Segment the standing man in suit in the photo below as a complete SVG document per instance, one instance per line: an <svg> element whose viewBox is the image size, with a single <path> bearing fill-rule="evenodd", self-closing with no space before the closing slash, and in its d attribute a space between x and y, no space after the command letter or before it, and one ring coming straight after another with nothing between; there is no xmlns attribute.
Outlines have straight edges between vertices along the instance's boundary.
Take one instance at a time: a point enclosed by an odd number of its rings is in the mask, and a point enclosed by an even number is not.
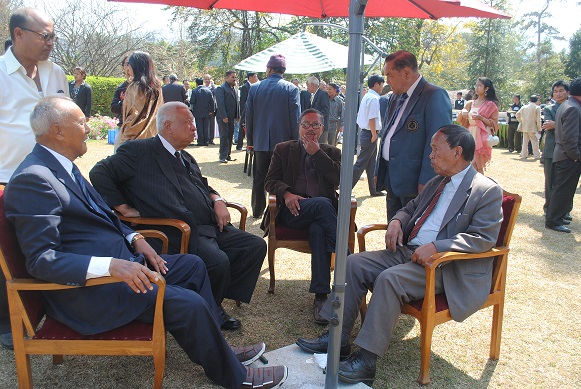
<svg viewBox="0 0 581 389"><path fill-rule="evenodd" d="M523 139L520 159L525 160L528 156L529 151L528 146L529 141L531 142L534 159L537 160L540 158L539 144L539 140L536 135L541 133L541 107L537 104L540 98L536 95L531 95L529 99L529 103L516 112L516 118L520 124Z"/></svg>
<svg viewBox="0 0 581 389"><path fill-rule="evenodd" d="M81 108L85 114L86 118L89 118L91 115L92 101L92 89L91 85L85 82L86 76L85 70L81 67L75 67L73 73L74 79L69 84L69 95L75 102Z"/></svg>
<svg viewBox="0 0 581 389"><path fill-rule="evenodd" d="M471 165L476 143L472 136L465 128L455 125L448 125L439 129L432 138L430 160L438 176L427 182L423 191L390 219L385 238L387 249L350 255L347 259L345 302L342 330L341 355L346 356L350 353L349 339L363 299L372 287L373 292L365 320L355 340L360 350L341 363L339 369L339 379L348 382L363 382L371 386L375 376L376 358L384 355L401 312L402 303L422 298L425 291L425 265L433 261L432 255L440 252L455 251L475 253L484 252L494 247L500 230L502 218L502 190L499 185L476 171ZM489 294L492 276L493 257L448 263L436 270L436 293L445 292L453 319L461 322L481 307ZM317 353L327 353L328 337L327 332L315 339L298 339L297 344L305 351ZM329 301L322 310L323 317L330 318L333 312Z"/></svg>
<svg viewBox="0 0 581 389"><path fill-rule="evenodd" d="M298 128L300 112L299 91L296 86L282 78L286 68L286 58L281 54L276 54L271 56L267 64L266 79L256 84L251 86L245 109L245 119L247 134L247 145L254 153L253 177L251 202L253 217L260 218L266 207L265 178L267 174L275 145L285 141L298 139Z"/></svg>
<svg viewBox="0 0 581 389"><path fill-rule="evenodd" d="M71 99L54 96L42 99L33 110L30 121L38 143L18 168L5 190L6 217L13 225L30 274L40 279L61 284L83 286L87 279L111 275L125 282L94 287L43 292L47 314L78 332L87 335L108 331L135 320L152 323L157 289L153 282L163 273L167 283L163 308L165 326L192 361L201 365L208 377L217 384L230 388L253 388L247 378L269 373L262 369L244 368L250 360L248 352L257 355L265 348L263 343L250 348L231 348L226 342L219 328L219 312L211 293L210 283L203 263L199 257L192 255L157 255L141 235L122 224L72 162L87 152L86 139L89 131L84 114ZM286 375L286 367L274 368L274 380L280 382Z"/></svg>
<svg viewBox="0 0 581 389"><path fill-rule="evenodd" d="M196 80L197 88L192 91L190 102L190 107L196 121L197 133L197 146L207 146L210 139L210 122L213 117L215 109L214 100L211 90L203 85L203 80L197 77Z"/></svg>
<svg viewBox="0 0 581 389"><path fill-rule="evenodd" d="M511 153L516 150L517 154L521 152L522 142L522 134L516 130L518 130L519 123L516 117L516 112L522 108L521 99L520 94L513 95L511 107L509 111L507 111L508 121L508 132L507 136L508 140L508 151Z"/></svg>
<svg viewBox="0 0 581 389"><path fill-rule="evenodd" d="M321 143L332 144L332 142L329 142L328 132L329 126L329 113L330 107L329 96L326 90L319 89L319 81L316 77L312 76L308 78L306 83L308 92L310 93L310 99L307 108L315 109L320 112L323 116L324 120L324 130L319 141Z"/></svg>
<svg viewBox="0 0 581 389"><path fill-rule="evenodd" d="M430 144L432 137L439 128L452 123L452 116L450 100L446 90L429 83L419 72L416 57L407 51L401 50L387 56L385 62L385 71L386 81L393 90L389 101L387 119L382 128L380 150L375 169L377 191L386 190L388 219L392 218L396 212L419 194L428 180L436 175L430 164Z"/></svg>
<svg viewBox="0 0 581 389"><path fill-rule="evenodd" d="M558 109L562 103L567 100L569 93L569 84L561 79L553 83L552 88L552 98L556 103L547 105L544 109L544 122L541 129L545 130L545 141L542 155L542 159L544 168L545 184L545 203L543 207L544 213L546 213L550 199L552 186L554 182L554 170L553 157L555 145L555 122ZM564 218L569 222L571 217L568 211Z"/></svg>
<svg viewBox="0 0 581 389"><path fill-rule="evenodd" d="M208 144L214 145L215 130L216 120L215 113L216 115L216 101L215 92L216 88L210 74L206 74L203 79L204 81L204 86L208 88L212 93L213 98L214 102L214 109L212 113L209 117L210 127L210 136L208 139Z"/></svg>
<svg viewBox="0 0 581 389"><path fill-rule="evenodd" d="M254 72L248 72L246 82L239 88L240 96L240 130L238 136L238 138L236 150L242 150L244 137L246 131L245 116L245 112L246 104L249 92L251 86L259 81L257 74Z"/></svg>
<svg viewBox="0 0 581 389"><path fill-rule="evenodd" d="M170 82L162 87L162 91L164 102L170 102L175 101L185 103L187 102L187 94L185 89L183 85L177 82L178 77L174 74L170 74L169 77Z"/></svg>
<svg viewBox="0 0 581 389"><path fill-rule="evenodd" d="M57 38L54 32L53 22L48 15L31 8L19 8L10 16L9 27L12 45L0 59L0 140L0 185L6 184L18 166L35 145L35 139L29 124L29 116L41 96L58 95L69 96L66 75L60 67L48 60ZM6 288L0 287L0 345L5 348L13 348ZM0 271L0 284L5 285L4 275Z"/></svg>
<svg viewBox="0 0 581 389"><path fill-rule="evenodd" d="M230 223L230 216L224 199L209 186L194 158L183 150L192 142L196 131L191 113L183 103L165 103L158 111L156 118L158 135L143 141L129 143L119 148L116 154L97 163L90 173L91 181L110 207L114 208L125 216L162 217L179 219L187 223L192 230L188 251L201 257L207 268L214 296L221 309L223 320L222 328L232 330L240 328L240 322L227 314L220 304L226 298L249 303L253 293L266 252L266 243L259 237L233 227ZM180 235L174 228L163 229L170 238L170 252L179 252Z"/></svg>
<svg viewBox="0 0 581 389"><path fill-rule="evenodd" d="M235 71L230 70L225 73L225 81L220 87L216 88L215 94L216 98L217 112L216 116L219 128L220 139L219 160L222 163L236 160L231 158L231 150L233 139L235 121L240 120L240 113L238 97L238 93L236 87L237 76Z"/></svg>
<svg viewBox="0 0 581 389"><path fill-rule="evenodd" d="M553 156L553 164L555 165L554 180L546 216L545 227L560 232L571 233L570 229L565 226L563 220L572 207L575 193L581 173L581 76L571 82L569 90L570 97L561 104L557 112L555 124L555 146Z"/></svg>

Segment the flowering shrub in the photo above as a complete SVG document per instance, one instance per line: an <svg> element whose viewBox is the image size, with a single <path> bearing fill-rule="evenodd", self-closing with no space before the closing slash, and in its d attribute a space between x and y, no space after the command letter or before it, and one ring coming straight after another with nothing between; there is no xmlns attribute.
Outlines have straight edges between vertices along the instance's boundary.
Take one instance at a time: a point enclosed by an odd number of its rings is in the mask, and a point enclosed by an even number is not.
<svg viewBox="0 0 581 389"><path fill-rule="evenodd" d="M87 123L90 129L89 135L89 139L99 140L102 139L107 139L108 134L108 130L116 129L117 125L117 120L113 118L106 116L97 115L90 117Z"/></svg>

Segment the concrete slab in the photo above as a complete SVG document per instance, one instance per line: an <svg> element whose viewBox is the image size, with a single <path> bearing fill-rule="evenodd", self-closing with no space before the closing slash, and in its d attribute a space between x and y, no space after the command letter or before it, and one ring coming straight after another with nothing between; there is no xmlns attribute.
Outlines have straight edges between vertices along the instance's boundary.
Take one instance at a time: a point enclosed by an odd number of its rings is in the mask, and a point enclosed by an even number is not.
<svg viewBox="0 0 581 389"><path fill-rule="evenodd" d="M281 387L287 389L319 389L324 388L326 375L323 374L323 370L315 361L313 356L303 352L297 345L293 344L279 349L267 352L263 355L268 359L270 365L286 365L288 368L288 378ZM338 388L361 389L367 389L370 387L362 383L356 384L349 384L339 381ZM264 366L261 361L257 361L252 365L256 367Z"/></svg>

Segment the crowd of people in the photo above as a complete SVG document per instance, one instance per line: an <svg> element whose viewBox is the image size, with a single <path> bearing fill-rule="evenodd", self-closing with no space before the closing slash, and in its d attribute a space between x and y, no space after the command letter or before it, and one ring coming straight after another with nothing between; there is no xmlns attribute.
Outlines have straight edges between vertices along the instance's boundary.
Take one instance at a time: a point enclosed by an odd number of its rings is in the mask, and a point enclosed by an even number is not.
<svg viewBox="0 0 581 389"><path fill-rule="evenodd" d="M151 322L156 290L153 281L162 274L168 283L164 299L164 325L192 361L202 366L209 379L225 388L278 388L289 376L286 366L250 366L265 350L264 343L241 347L228 346L221 331L239 329L243 324L223 309L224 298L250 303L267 250L264 238L233 228L226 202L210 184L187 147L213 145L216 122L219 134L219 163L233 162L232 145L254 154L251 208L253 218L262 219L261 228L268 234L270 212L266 212L266 193L277 196L276 222L293 229L308 230L311 253L311 281L309 291L314 294L313 321L327 326L335 309L329 300L331 255L335 250L341 152L336 143L344 125L343 86L311 76L302 91L297 80L285 81L286 59L281 53L270 56L263 81L250 71L239 89L237 72L225 71L223 85L215 86L210 75L195 79L195 90L172 73L159 81L152 56L137 50L120 61L126 79L115 92L110 108L120 119L114 154L96 164L90 172L91 184L80 173L73 161L85 154L92 93L83 68L74 69L74 81L68 83L62 69L48 59L57 39L51 18L37 10L23 7L10 16L11 46L0 59L0 132L6 141L1 143L0 182L3 186L7 219L13 224L30 274L46 281L83 286L88 279L112 274L125 282L96 288L44 292L47 313L83 335L111 330L133 320ZM422 298L425 287L424 267L435 253L447 251L484 252L495 246L502 219L502 188L483 174L492 154L489 139L498 132L498 101L492 80L478 77L471 100L458 95L454 105L464 126L452 124L452 105L447 92L420 75L415 55L401 49L385 57L383 76L370 75L357 112L360 152L353 168L353 188L366 170L370 196L386 196L387 221L386 250L349 255L341 347L340 380L372 384L377 359L385 354L403 302ZM569 83L558 81L553 86L553 104L544 107L545 124L540 123L540 109L532 95L528 106L511 108L525 138L521 158L537 131L545 130L546 228L569 233L570 212L581 169L581 77ZM436 270L436 293L445 292L453 319L461 321L477 310L489 294L493 257L448 264ZM192 231L187 254L180 254L176 232L165 231L170 239L169 255L157 255L156 247L121 222L112 209L126 216L175 218L186 222ZM349 341L361 302L370 288L374 290L365 321L354 341L360 349L352 354ZM0 342L5 348L12 345L5 288L0 288ZM329 333L314 339L299 338L296 345L310 353L327 353ZM539 156L538 143L532 146L535 159Z"/></svg>

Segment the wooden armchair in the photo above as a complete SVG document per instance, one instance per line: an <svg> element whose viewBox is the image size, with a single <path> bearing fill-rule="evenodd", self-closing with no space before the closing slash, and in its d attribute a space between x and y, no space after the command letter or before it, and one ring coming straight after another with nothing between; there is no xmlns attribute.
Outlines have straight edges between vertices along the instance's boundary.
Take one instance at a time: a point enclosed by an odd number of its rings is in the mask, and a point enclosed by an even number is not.
<svg viewBox="0 0 581 389"><path fill-rule="evenodd" d="M496 247L489 251L475 254L452 252L448 252L433 254L437 259L430 265L425 267L426 277L425 297L422 299L403 304L402 313L413 316L420 322L421 332L420 346L421 350L420 372L418 382L425 385L430 382L429 371L432 336L434 327L445 322L452 320L445 293L435 295L435 273L437 266L444 262L479 258L494 257L491 289L489 297L480 310L493 305L493 312L490 347L490 358L495 360L499 359L504 304L507 264L509 245L521 202L521 196L504 191L502 206L504 216ZM386 229L387 224L376 224L363 226L357 233L360 252L365 251L365 235L372 231ZM361 308L362 321L364 320L367 307L365 298Z"/></svg>
<svg viewBox="0 0 581 389"><path fill-rule="evenodd" d="M17 375L20 388L32 388L32 377L29 355L34 354L53 355L53 363L58 364L63 363L63 355L132 355L153 356L155 369L154 376L154 388L161 388L163 383L166 353L166 335L163 318L163 301L165 290L165 279L159 276L154 320L152 324L136 321L107 332L88 336L82 335L47 315L42 302L41 291L70 289L78 287L45 282L34 278L27 272L24 257L19 246L13 229L5 217L3 191L0 189L0 266L6 278ZM88 280L85 288L122 281L113 277L102 277ZM140 231L145 235L161 239L167 250L167 236L157 231Z"/></svg>
<svg viewBox="0 0 581 389"><path fill-rule="evenodd" d="M293 229L280 225L275 225L277 207L275 195L269 195L268 212L270 212L269 230L268 239L268 257L270 277L269 293L274 293L275 285L275 251L279 248L285 248L305 253L310 253L311 251L308 239L308 231ZM355 217L357 209L357 203L355 198L351 198L350 219L350 223L348 241L348 246L352 254L354 252L355 230ZM331 269L334 269L334 252L331 264Z"/></svg>

